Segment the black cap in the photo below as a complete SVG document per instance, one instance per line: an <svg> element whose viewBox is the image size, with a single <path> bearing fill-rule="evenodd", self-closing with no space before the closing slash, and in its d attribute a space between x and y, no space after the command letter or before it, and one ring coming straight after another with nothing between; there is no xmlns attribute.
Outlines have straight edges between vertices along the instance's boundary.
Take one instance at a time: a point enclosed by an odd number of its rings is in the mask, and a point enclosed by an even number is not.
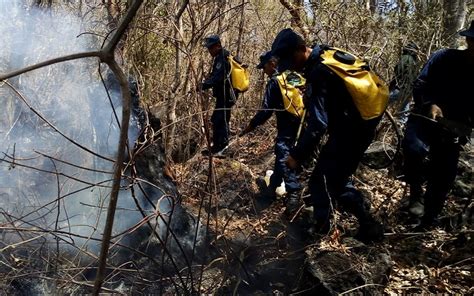
<svg viewBox="0 0 474 296"><path fill-rule="evenodd" d="M258 69L262 69L266 63L270 61L272 57L273 56L271 51L268 51L261 55L260 54L259 60L260 58L260 63L255 67Z"/></svg>
<svg viewBox="0 0 474 296"><path fill-rule="evenodd" d="M280 58L285 58L290 56L298 47L298 46L305 45L305 42L302 36L292 30L293 29L288 28L279 32L274 41L272 45L272 55L276 56Z"/></svg>
<svg viewBox="0 0 474 296"><path fill-rule="evenodd" d="M408 54L414 56L416 56L419 50L419 48L417 44L415 42L411 41L410 41L403 47L402 52L404 54Z"/></svg>
<svg viewBox="0 0 474 296"><path fill-rule="evenodd" d="M272 55L279 58L279 69L286 69L290 68L291 62L291 56L299 46L303 45L305 46L306 44L302 36L292 30L293 29L288 28L280 31L273 42L272 47Z"/></svg>
<svg viewBox="0 0 474 296"><path fill-rule="evenodd" d="M214 34L209 36L204 39L203 46L208 48L215 44L222 42L220 40L220 39L219 35Z"/></svg>
<svg viewBox="0 0 474 296"><path fill-rule="evenodd" d="M474 20L472 20L469 28L460 32L459 34L462 36L473 38L474 38Z"/></svg>

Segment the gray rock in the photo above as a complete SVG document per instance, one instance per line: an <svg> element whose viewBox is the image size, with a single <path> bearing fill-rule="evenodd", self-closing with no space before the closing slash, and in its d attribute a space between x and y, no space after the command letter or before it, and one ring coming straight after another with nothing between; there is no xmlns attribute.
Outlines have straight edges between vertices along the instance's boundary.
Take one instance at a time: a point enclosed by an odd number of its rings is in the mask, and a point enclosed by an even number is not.
<svg viewBox="0 0 474 296"><path fill-rule="evenodd" d="M351 291L350 295L380 295L383 291L384 284L386 283L392 266L389 254L379 250L377 247L371 248L353 239L349 238L344 241L345 246L350 247L351 252L335 251L321 251L315 250L307 252L308 257L306 263L307 270L315 281L316 285L314 290L321 294L332 295L337 295L341 293Z"/></svg>

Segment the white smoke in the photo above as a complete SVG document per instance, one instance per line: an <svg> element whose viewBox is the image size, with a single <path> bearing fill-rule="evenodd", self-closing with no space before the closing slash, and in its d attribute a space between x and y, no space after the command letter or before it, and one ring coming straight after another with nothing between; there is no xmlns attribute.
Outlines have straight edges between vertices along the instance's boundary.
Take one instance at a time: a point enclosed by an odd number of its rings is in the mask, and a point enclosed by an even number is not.
<svg viewBox="0 0 474 296"><path fill-rule="evenodd" d="M9 86L0 82L0 192L0 226L65 231L88 237L101 237L111 184L113 163L84 150L62 136L30 109ZM106 158L115 159L119 130L112 107L98 73L98 59L89 58L54 65L30 72L9 80L33 108L59 130L75 142ZM99 49L101 40L90 34L83 34L85 26L77 16L62 10L44 11L33 7L20 0L0 0L0 74L63 55ZM123 190L119 198L114 233L119 233L136 223L142 218L128 190ZM121 116L119 92L115 89L111 91L111 99L119 120ZM129 139L132 144L138 133L137 125L133 123L129 133ZM63 239L72 240L64 234ZM75 242L84 242L76 237Z"/></svg>

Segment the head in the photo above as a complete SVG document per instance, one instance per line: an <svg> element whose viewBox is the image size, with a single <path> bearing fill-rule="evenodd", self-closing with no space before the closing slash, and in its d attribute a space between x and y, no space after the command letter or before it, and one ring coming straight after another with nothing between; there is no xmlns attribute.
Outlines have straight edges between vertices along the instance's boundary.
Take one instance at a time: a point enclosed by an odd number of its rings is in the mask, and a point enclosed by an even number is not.
<svg viewBox="0 0 474 296"><path fill-rule="evenodd" d="M268 62L263 66L263 70L266 75L270 77L277 71L278 63L278 58L272 56Z"/></svg>
<svg viewBox="0 0 474 296"><path fill-rule="evenodd" d="M287 28L279 32L274 41L272 45L272 54L279 58L279 67L285 70L287 69L300 71L304 68L305 64L309 58L311 52L311 48L307 47L306 43L301 35L298 34L291 29Z"/></svg>
<svg viewBox="0 0 474 296"><path fill-rule="evenodd" d="M264 73L268 75L268 76L272 76L276 71L277 66L278 64L278 60L276 57L272 56L272 52L271 51L267 51L259 57L260 61L261 62L257 65L257 69L263 69Z"/></svg>
<svg viewBox="0 0 474 296"><path fill-rule="evenodd" d="M414 57L417 57L417 54L419 50L419 48L415 42L410 41L410 42L403 47L402 54L405 55L410 55Z"/></svg>
<svg viewBox="0 0 474 296"><path fill-rule="evenodd" d="M217 56L222 49L220 38L218 35L210 35L204 39L203 46L205 46L212 57L213 57Z"/></svg>

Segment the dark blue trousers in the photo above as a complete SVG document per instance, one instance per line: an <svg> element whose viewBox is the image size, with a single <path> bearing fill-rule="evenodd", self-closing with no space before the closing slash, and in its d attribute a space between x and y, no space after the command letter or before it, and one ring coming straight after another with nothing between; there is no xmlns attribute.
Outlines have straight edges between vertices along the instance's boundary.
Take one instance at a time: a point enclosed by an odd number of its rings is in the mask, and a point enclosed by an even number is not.
<svg viewBox="0 0 474 296"><path fill-rule="evenodd" d="M235 103L238 96L238 93L229 93L232 91L229 89L221 96L216 97L216 103L215 108L211 117L211 121L213 130L213 145L216 147L223 148L228 145L229 141L229 125L231 117L231 109Z"/></svg>
<svg viewBox="0 0 474 296"><path fill-rule="evenodd" d="M427 183L424 197L425 203L425 219L430 220L437 217L442 210L448 194L456 177L460 146L452 135L430 122L421 118L410 117L408 121L404 139L402 143L404 158L404 172L406 180L410 187L411 191L420 191L425 180Z"/></svg>
<svg viewBox="0 0 474 296"><path fill-rule="evenodd" d="M329 137L326 143L321 150L318 161L310 179L309 187L314 206L314 215L316 220L320 223L327 223L331 217L333 208L338 208L353 214L360 219L366 211L363 198L359 191L356 190L351 181L351 175L355 172L362 157L365 151L373 139L375 130L380 118L352 124L341 124L331 131L329 131Z"/></svg>
<svg viewBox="0 0 474 296"><path fill-rule="evenodd" d="M282 179L285 183L285 188L288 193L299 191L301 188L300 184L298 181L297 175L295 170L291 169L286 165L286 161L288 157L291 148L294 143L294 139L287 139L277 138L275 144L274 149L275 157L274 172L271 177L270 180L269 188L273 189L273 190L280 186Z"/></svg>
<svg viewBox="0 0 474 296"><path fill-rule="evenodd" d="M223 148L228 144L229 140L229 124L231 116L231 107L224 107L218 108L216 107L211 117L211 121L213 130L213 144L214 146Z"/></svg>

